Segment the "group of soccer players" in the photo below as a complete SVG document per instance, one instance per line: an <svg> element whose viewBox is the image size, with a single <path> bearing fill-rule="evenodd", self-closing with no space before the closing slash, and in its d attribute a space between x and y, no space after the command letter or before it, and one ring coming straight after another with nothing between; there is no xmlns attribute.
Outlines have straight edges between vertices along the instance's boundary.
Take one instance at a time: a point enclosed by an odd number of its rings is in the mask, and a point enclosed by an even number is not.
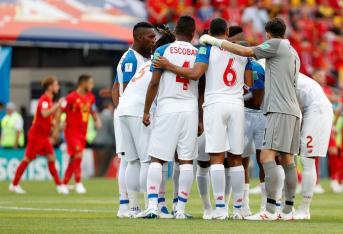
<svg viewBox="0 0 343 234"><path fill-rule="evenodd" d="M133 29L134 44L122 57L117 67L117 74L112 91L112 98L115 105L114 120L117 152L121 159L118 178L119 192L119 203L118 218L167 218L186 219L191 216L185 211L195 175L204 210L203 219L224 220L230 218L252 220L277 220L310 219L310 205L316 181L315 158L326 156L333 114L331 105L320 86L310 78L299 73L300 61L298 55L284 36L286 29L283 20L276 18L269 21L265 27L268 41L256 47L250 47L244 40L243 30L238 26L229 27L224 19L218 18L211 21L208 35L200 37L201 48L195 48L191 43L195 34L195 20L189 16L181 16L172 34L167 27L155 28L147 22L137 23ZM76 90L53 105L52 98L59 88L56 78L50 77L43 81L45 92L39 101L35 118L29 134L29 141L25 156L18 168L9 190L19 193L25 192L19 185L20 178L28 164L38 154L48 156L50 171L57 185L58 192L65 194L69 192L67 184L74 173L77 193L87 192L81 182L80 164L85 143L86 124L91 113L97 124L101 124L94 107L94 98L91 92L93 81L90 76L81 76ZM55 158L49 138L53 117L63 111L67 114L65 133L70 159L63 182L59 180L54 164ZM262 192L261 211L253 216L249 207L249 157L255 154L260 168L260 179ZM297 177L294 158L299 152L302 157L303 170L302 189L303 200L298 210L293 209ZM172 213L167 210L165 195L166 187L165 182L168 162L174 162L173 170L174 192ZM228 208L231 192L233 199L233 208L230 216ZM212 186L215 209L211 208L210 185ZM143 193L146 203L142 206L139 201ZM193 164L197 161L196 174Z"/></svg>
<svg viewBox="0 0 343 234"><path fill-rule="evenodd" d="M9 187L10 191L20 194L27 193L19 184L20 179L31 161L35 159L38 155L46 156L48 160L48 167L52 177L56 185L57 192L61 194L69 194L70 188L75 188L76 193L82 194L87 192L81 181L81 166L82 156L86 143L86 135L89 116L92 115L95 121L96 127L101 128L101 121L97 114L95 107L95 98L91 91L94 85L93 78L89 75L81 75L78 80L78 84L76 90L72 92L65 97L60 99L54 104L53 99L58 93L60 88L57 77L48 77L42 81L42 86L44 90L44 94L39 99L33 122L28 135L28 142L24 157L17 169L12 182ZM66 115L64 134L67 146L67 151L70 157L63 180L60 179L55 164L56 157L54 153L53 146L54 139L57 139L60 132L60 118L63 111ZM72 176L74 176L75 182L75 186L67 186Z"/></svg>
<svg viewBox="0 0 343 234"><path fill-rule="evenodd" d="M129 217L142 218L168 218L185 219L190 217L185 208L188 201L194 178L193 163L197 161L196 177L199 191L204 207L203 219L214 219L223 220L229 218L228 204L231 192L233 196L233 207L231 218L236 219L259 220L277 220L310 219L310 205L316 180L315 157L322 157L326 155L333 115L331 105L320 86L310 78L299 73L300 61L298 55L284 36L286 28L283 20L276 18L267 23L266 28L268 40L258 47L247 47L242 29L238 26L229 27L223 19L218 18L211 21L209 35L204 35L199 39L202 46L198 49L191 44L195 31L195 20L187 15L179 18L173 34L165 29L159 30L161 37L153 47L153 26L147 23L139 23L133 28L135 43L123 56L117 68L118 75L113 89L113 98L118 105L115 114L115 128L117 152L122 158L119 173L120 204L117 216L121 218ZM253 216L249 207L249 177L248 173L249 157L256 154L260 169L260 177L262 192L261 211ZM173 209L170 215L165 204L165 169L167 162L174 161L173 173L174 187ZM302 184L303 201L296 212L293 207L297 178L294 155L300 153L304 170ZM209 192L211 183L216 208L212 209ZM139 199L141 192L145 197L145 210L141 210ZM135 48L141 51L155 51L151 62L149 53L139 53Z"/></svg>

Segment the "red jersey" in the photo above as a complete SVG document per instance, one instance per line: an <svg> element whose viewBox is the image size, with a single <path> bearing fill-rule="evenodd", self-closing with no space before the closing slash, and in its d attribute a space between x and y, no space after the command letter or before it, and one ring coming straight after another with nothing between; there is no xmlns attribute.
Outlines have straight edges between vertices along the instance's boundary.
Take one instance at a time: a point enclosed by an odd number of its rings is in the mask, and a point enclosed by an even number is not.
<svg viewBox="0 0 343 234"><path fill-rule="evenodd" d="M39 98L37 107L32 124L31 128L30 129L30 134L41 136L45 136L49 137L51 132L52 124L52 122L54 115L52 114L47 117L43 117L42 112L42 110L47 110L52 108L53 106L53 101L48 95L44 94Z"/></svg>
<svg viewBox="0 0 343 234"><path fill-rule="evenodd" d="M66 136L77 135L81 134L82 136L86 136L88 123L89 115L95 111L95 99L94 95L90 92L82 96L77 92L73 90L66 98L66 105L64 106L64 110L66 114L66 123L65 130Z"/></svg>

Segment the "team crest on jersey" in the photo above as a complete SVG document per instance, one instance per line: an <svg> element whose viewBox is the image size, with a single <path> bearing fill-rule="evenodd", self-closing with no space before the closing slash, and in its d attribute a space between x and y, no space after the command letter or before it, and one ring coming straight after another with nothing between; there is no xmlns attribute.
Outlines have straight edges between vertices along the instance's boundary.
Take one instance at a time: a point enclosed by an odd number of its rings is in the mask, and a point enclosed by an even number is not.
<svg viewBox="0 0 343 234"><path fill-rule="evenodd" d="M133 64L131 63L126 63L125 66L125 72L132 72L133 68Z"/></svg>
<svg viewBox="0 0 343 234"><path fill-rule="evenodd" d="M198 54L206 54L207 52L207 48L205 47L201 47L198 52Z"/></svg>
<svg viewBox="0 0 343 234"><path fill-rule="evenodd" d="M155 52L153 56L153 60L158 59L160 55L160 53L159 52Z"/></svg>
<svg viewBox="0 0 343 234"><path fill-rule="evenodd" d="M271 46L267 43L269 42L267 42L263 43L261 46L260 44L260 48L265 49L267 49Z"/></svg>

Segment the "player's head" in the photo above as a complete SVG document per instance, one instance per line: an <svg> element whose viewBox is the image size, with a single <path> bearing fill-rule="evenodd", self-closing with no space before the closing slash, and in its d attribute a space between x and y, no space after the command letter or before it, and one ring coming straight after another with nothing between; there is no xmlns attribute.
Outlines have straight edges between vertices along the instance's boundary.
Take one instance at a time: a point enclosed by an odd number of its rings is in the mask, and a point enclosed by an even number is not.
<svg viewBox="0 0 343 234"><path fill-rule="evenodd" d="M55 95L59 92L60 87L57 78L53 76L49 76L42 80L41 84L45 92L47 91L50 92Z"/></svg>
<svg viewBox="0 0 343 234"><path fill-rule="evenodd" d="M228 35L229 39L229 41L234 42L240 41L244 41L245 35L244 37L243 28L240 26L236 25L234 26L230 26L228 31L229 31Z"/></svg>
<svg viewBox="0 0 343 234"><path fill-rule="evenodd" d="M286 25L283 19L279 18L273 18L267 22L265 26L265 30L267 34L267 39L274 38L284 38L284 37L286 30Z"/></svg>
<svg viewBox="0 0 343 234"><path fill-rule="evenodd" d="M210 23L210 27L209 31L210 35L215 36L213 37L220 36L225 36L227 35L228 27L227 23L224 19L220 18L214 18Z"/></svg>
<svg viewBox="0 0 343 234"><path fill-rule="evenodd" d="M139 48L141 53L145 56L150 56L152 53L155 45L156 37L156 36L153 25L147 22L139 22L134 26L133 31L134 44Z"/></svg>
<svg viewBox="0 0 343 234"><path fill-rule="evenodd" d="M178 20L175 29L175 33L177 37L182 37L186 40L190 42L193 38L195 33L196 26L194 18L193 18L190 16L181 16Z"/></svg>
<svg viewBox="0 0 343 234"><path fill-rule="evenodd" d="M78 88L80 88L87 92L91 92L94 86L94 82L92 76L91 76L87 74L83 74L79 76L78 81Z"/></svg>
<svg viewBox="0 0 343 234"><path fill-rule="evenodd" d="M173 43L176 39L175 40L175 35L171 32L167 26L164 25L160 27L157 27L157 30L161 36L157 41L155 45L155 49L156 49L161 46L171 43Z"/></svg>

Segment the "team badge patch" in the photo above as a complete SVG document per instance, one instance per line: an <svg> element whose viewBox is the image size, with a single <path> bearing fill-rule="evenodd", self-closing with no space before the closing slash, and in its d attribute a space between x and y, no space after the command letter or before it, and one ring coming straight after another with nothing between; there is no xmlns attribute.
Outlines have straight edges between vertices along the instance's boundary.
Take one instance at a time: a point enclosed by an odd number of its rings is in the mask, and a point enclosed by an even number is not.
<svg viewBox="0 0 343 234"><path fill-rule="evenodd" d="M160 55L160 53L159 52L155 52L153 56L153 60L158 59Z"/></svg>
<svg viewBox="0 0 343 234"><path fill-rule="evenodd" d="M207 48L205 47L201 47L198 52L198 54L206 54L207 52Z"/></svg>
<svg viewBox="0 0 343 234"><path fill-rule="evenodd" d="M260 44L260 48L265 49L267 49L271 46L266 42L264 43L261 45Z"/></svg>
<svg viewBox="0 0 343 234"><path fill-rule="evenodd" d="M132 72L133 68L133 64L131 63L126 63L125 66L125 72Z"/></svg>

